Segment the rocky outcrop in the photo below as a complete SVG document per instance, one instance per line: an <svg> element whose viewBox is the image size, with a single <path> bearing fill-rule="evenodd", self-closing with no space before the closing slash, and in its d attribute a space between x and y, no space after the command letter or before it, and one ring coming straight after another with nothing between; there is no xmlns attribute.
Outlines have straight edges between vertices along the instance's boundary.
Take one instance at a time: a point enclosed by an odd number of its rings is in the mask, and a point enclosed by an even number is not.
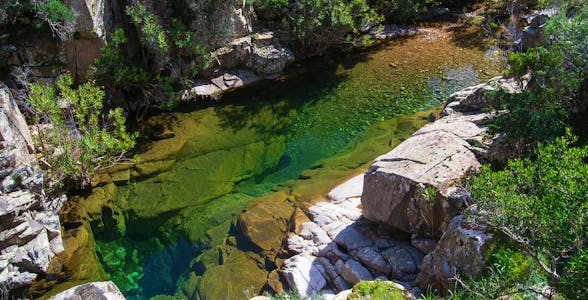
<svg viewBox="0 0 588 300"><path fill-rule="evenodd" d="M426 252L430 251L435 245L434 239L440 238L451 220L465 208L469 201L469 193L459 186L459 181L467 175L477 171L484 161L505 161L506 157L501 136L490 136L487 132L486 122L494 117L493 113L481 113L480 109L494 104L495 100L486 92L501 90L508 93L516 93L521 91L521 85L515 80L496 77L486 83L466 88L451 95L442 113L443 118L422 128L390 152L377 158L366 173L362 201L364 216L370 220L394 229L411 234L415 245Z"/></svg>
<svg viewBox="0 0 588 300"><path fill-rule="evenodd" d="M290 288L297 291L303 297L317 294L332 295L348 289L360 281L377 279L389 280L393 279L403 283L409 288L421 268L421 262L424 255L406 242L393 236L362 218L360 200L363 183L363 175L358 175L332 190L329 194L330 201L318 203L308 209L308 220L296 225L297 231L288 238L288 250L294 255L284 262L284 268L281 272Z"/></svg>
<svg viewBox="0 0 588 300"><path fill-rule="evenodd" d="M451 219L465 207L469 197L468 193L454 184L466 175L479 169L481 165L477 159L468 140L478 141L486 130L466 117L457 117L448 122L440 122L425 126L390 152L377 158L366 173L362 199L363 215L370 220L400 231L423 237L440 237Z"/></svg>
<svg viewBox="0 0 588 300"><path fill-rule="evenodd" d="M453 278L458 274L465 274L476 275L483 271L486 267L486 262L484 258L484 251L493 235L487 231L488 228L476 222L469 221L464 215L459 215L454 218L441 238L437 247L423 259L422 272L418 274L417 283L423 290L430 286L441 291L445 291L454 288L454 281L450 279Z"/></svg>
<svg viewBox="0 0 588 300"><path fill-rule="evenodd" d="M550 9L545 9L537 12L530 15L525 18L528 24L523 30L522 35L520 41L521 48L524 50L535 47L539 46L544 45L545 41L545 36L544 31L546 22L549 18L558 13L557 9L552 8Z"/></svg>
<svg viewBox="0 0 588 300"><path fill-rule="evenodd" d="M67 70L76 78L84 79L88 68L101 54L101 48L106 45L107 39L116 27L120 27L121 21L121 14L124 9L118 1L110 0L73 0L69 2L69 7L72 11L75 17L74 23L75 33L75 38L69 40L64 43L67 55Z"/></svg>
<svg viewBox="0 0 588 300"><path fill-rule="evenodd" d="M189 89L183 92L182 97L183 100L193 99L204 96L207 97L215 97L225 92L248 85L266 78L273 78L279 75L283 71L286 66L294 60L294 55L288 48L282 47L274 37L272 32L263 32L236 39L227 45L216 50L212 54L212 66L207 70L203 71L204 75L213 78L209 81L203 80L198 81Z"/></svg>
<svg viewBox="0 0 588 300"><path fill-rule="evenodd" d="M103 282L93 282L73 287L54 296L49 299L52 300L81 300L85 299L118 300L122 300L126 299L120 291L115 284L110 281Z"/></svg>
<svg viewBox="0 0 588 300"><path fill-rule="evenodd" d="M496 104L497 99L486 93L500 90L509 93L517 93L521 92L523 87L513 78L503 78L502 75L491 79L486 83L468 87L452 94L447 100L446 104L440 116L446 116L458 113L466 113L480 111L480 109L492 106Z"/></svg>
<svg viewBox="0 0 588 300"><path fill-rule="evenodd" d="M10 90L0 83L0 147L2 151L0 159L0 286L4 292L30 284L40 274L44 274L48 270L51 259L57 254L63 251L59 219L57 214L66 197L51 200L46 197L43 190L43 175L36 165L36 161L33 155L33 147L26 123L18 108L12 99Z"/></svg>

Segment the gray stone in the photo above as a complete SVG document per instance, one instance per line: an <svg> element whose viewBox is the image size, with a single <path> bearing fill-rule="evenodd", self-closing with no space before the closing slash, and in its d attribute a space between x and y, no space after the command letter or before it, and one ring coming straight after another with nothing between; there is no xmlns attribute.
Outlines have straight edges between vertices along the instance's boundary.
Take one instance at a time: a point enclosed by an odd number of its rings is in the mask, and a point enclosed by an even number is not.
<svg viewBox="0 0 588 300"><path fill-rule="evenodd" d="M368 281L373 280L371 273L360 263L352 259L350 259L345 262L341 261L337 261L335 265L339 273L350 285L354 285L363 279Z"/></svg>
<svg viewBox="0 0 588 300"><path fill-rule="evenodd" d="M419 234L429 237L440 237L449 221L464 207L465 203L447 203L447 194L453 183L458 181L468 173L477 171L481 166L475 155L470 150L470 145L464 140L454 134L444 131L432 131L423 134L413 135L390 152L377 158L366 173L362 199L363 213L364 217L372 221L412 234ZM434 198L429 199L425 197L425 189L432 189L437 192Z"/></svg>
<svg viewBox="0 0 588 300"><path fill-rule="evenodd" d="M381 254L375 249L371 247L366 247L361 249L357 252L356 257L360 260L362 264L372 269L387 275L390 271L390 266Z"/></svg>
<svg viewBox="0 0 588 300"><path fill-rule="evenodd" d="M283 273L290 288L297 290L300 296L304 297L313 295L319 292L327 283L323 274L325 272L321 264L316 259L316 258L307 254L300 254L287 259L283 264L287 267Z"/></svg>
<svg viewBox="0 0 588 300"><path fill-rule="evenodd" d="M361 197L362 192L363 188L363 173L348 180L342 184L336 187L328 193L328 198L332 201L336 202L340 202L346 200L350 198L357 198Z"/></svg>
<svg viewBox="0 0 588 300"><path fill-rule="evenodd" d="M106 281L104 282L93 282L73 287L58 294L48 299L51 300L83 300L87 299L98 300L122 300L126 299L114 283L110 281Z"/></svg>
<svg viewBox="0 0 588 300"><path fill-rule="evenodd" d="M412 238L411 239L411 245L423 253L427 254L431 252L432 252L437 245L439 241L435 239L431 239L414 237Z"/></svg>
<svg viewBox="0 0 588 300"><path fill-rule="evenodd" d="M422 270L419 274L417 280L417 285L424 290L429 285L442 290L446 290L453 287L452 277L459 273L464 274L476 275L483 271L486 267L486 263L484 259L484 251L493 235L486 231L487 227L467 220L462 214L453 218L447 230L443 235L434 251L425 256L422 265Z"/></svg>
<svg viewBox="0 0 588 300"><path fill-rule="evenodd" d="M461 113L478 111L483 108L489 107L495 104L497 99L493 97L488 97L487 92L501 90L510 93L520 93L523 87L513 78L504 78L500 76L491 79L486 83L468 87L456 92L449 96L446 103L447 103L440 116L447 116L456 113Z"/></svg>
<svg viewBox="0 0 588 300"><path fill-rule="evenodd" d="M335 243L348 251L357 250L364 247L369 247L373 245L373 243L371 239L356 229L352 226L348 226L341 231L334 239Z"/></svg>
<svg viewBox="0 0 588 300"><path fill-rule="evenodd" d="M390 248L382 252L382 256L384 257L391 267L391 276L398 279L402 279L407 274L414 274L418 272L418 266L410 252L412 251L405 247L399 246L398 247Z"/></svg>

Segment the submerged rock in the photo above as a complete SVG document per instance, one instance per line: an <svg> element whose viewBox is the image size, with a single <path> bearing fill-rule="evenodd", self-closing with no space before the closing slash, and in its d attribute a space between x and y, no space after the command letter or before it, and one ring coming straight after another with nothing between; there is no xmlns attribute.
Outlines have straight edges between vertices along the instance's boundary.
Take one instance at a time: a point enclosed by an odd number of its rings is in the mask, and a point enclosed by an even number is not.
<svg viewBox="0 0 588 300"><path fill-rule="evenodd" d="M284 193L278 193L257 200L253 204L246 208L244 212L239 215L238 226L242 235L248 243L253 245L269 257L273 258L281 248L282 242L285 238L288 231L288 224L294 212L294 208L285 202L287 195Z"/></svg>

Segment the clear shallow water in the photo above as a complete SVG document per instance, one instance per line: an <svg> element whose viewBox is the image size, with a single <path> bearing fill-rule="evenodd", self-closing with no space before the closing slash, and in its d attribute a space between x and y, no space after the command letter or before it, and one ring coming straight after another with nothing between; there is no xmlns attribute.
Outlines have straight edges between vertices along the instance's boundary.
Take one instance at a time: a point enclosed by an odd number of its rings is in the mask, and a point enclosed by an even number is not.
<svg viewBox="0 0 588 300"><path fill-rule="evenodd" d="M438 107L451 92L489 77L494 69L481 47L468 47L456 42L452 30L434 30L429 34L394 42L365 53L316 60L303 72L294 69L286 80L266 83L227 95L211 106L185 107L183 111L155 116L146 121L142 135L156 137L143 143L137 151L141 161L131 168L111 172L112 179L122 172L130 176L116 182L116 192L109 201L113 211L92 222L92 229L96 243L96 254L103 268L129 299L146 299L158 295L180 295L190 298L205 297L204 289L210 288L202 278L211 267L223 263L222 251L214 252L218 244L236 244L234 219L245 207L256 199L278 190L284 190L292 196L293 202L308 201L312 195L322 193L339 180L391 148L425 122L422 118L404 118L399 116ZM162 133L173 132L173 138L159 139ZM268 262L258 262L268 269ZM245 298L234 294L228 298Z"/></svg>

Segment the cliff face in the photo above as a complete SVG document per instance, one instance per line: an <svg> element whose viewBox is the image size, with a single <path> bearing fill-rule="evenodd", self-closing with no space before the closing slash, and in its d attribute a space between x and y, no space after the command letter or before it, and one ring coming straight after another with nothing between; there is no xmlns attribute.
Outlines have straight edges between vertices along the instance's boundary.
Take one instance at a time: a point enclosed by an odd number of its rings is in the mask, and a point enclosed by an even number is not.
<svg viewBox="0 0 588 300"><path fill-rule="evenodd" d="M0 285L2 291L7 291L27 285L48 270L52 258L57 254L63 251L59 219L57 214L65 198L49 199L43 191L43 177L33 153L33 146L26 122L15 103L8 88L0 82L0 147L1 151L0 158Z"/></svg>

